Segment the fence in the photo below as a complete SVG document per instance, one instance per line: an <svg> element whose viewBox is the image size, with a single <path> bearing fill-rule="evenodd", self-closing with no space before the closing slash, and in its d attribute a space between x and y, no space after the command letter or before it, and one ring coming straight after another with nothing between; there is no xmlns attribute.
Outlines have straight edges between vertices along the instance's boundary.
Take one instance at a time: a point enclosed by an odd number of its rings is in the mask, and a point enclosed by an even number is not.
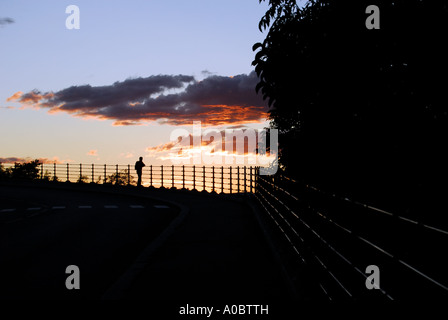
<svg viewBox="0 0 448 320"><path fill-rule="evenodd" d="M253 192L255 184L255 173L258 167L245 167L185 166L163 165L158 166L150 165L143 168L142 175L142 185L148 187L181 188L193 190L221 193L232 193ZM52 181L105 184L124 185L136 185L137 177L133 166L129 165L85 164L40 164L39 171L39 178ZM5 168L12 167L15 164L5 164Z"/></svg>
<svg viewBox="0 0 448 320"><path fill-rule="evenodd" d="M400 299L448 298L448 264L445 251L448 244L448 231L438 227L400 215L321 190L281 175L274 176L258 176L255 195L271 226L273 233L280 241L276 248L287 263L288 273L298 287L305 269L306 274L312 278L305 281L310 287L306 294L332 299L372 298L389 300ZM381 282L373 284L378 290L367 290L366 282L372 283L366 268L372 264L379 268Z"/></svg>

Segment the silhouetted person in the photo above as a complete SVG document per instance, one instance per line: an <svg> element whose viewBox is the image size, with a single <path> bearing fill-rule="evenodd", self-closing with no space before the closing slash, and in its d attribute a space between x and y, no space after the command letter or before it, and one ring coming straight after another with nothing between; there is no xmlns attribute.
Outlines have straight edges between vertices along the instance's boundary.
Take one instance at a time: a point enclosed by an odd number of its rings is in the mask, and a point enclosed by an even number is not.
<svg viewBox="0 0 448 320"><path fill-rule="evenodd" d="M142 169L145 165L142 160L143 160L143 157L141 157L138 159L140 160L135 163L135 169L137 173L138 177L137 186L140 187L141 187Z"/></svg>

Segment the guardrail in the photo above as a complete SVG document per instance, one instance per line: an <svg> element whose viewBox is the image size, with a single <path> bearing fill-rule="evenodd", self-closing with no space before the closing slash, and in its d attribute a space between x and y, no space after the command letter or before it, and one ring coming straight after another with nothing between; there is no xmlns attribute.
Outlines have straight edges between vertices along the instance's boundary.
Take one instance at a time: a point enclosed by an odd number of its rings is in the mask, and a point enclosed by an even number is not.
<svg viewBox="0 0 448 320"><path fill-rule="evenodd" d="M448 263L445 258L448 241L448 231L441 227L407 218L404 214L398 214L327 192L279 174L275 176L258 176L254 195L271 223L272 228L285 249L281 250L284 261L288 262L290 278L296 281L303 276L303 270L312 277L313 286L320 289L313 294L330 299L376 298L389 300L412 298L448 298L448 277L446 273ZM373 284L377 290L369 290L366 285L366 281L370 281L367 267L371 265L375 265L380 269L381 280L379 284Z"/></svg>
<svg viewBox="0 0 448 320"><path fill-rule="evenodd" d="M254 191L255 183L255 174L258 167L230 167L200 166L148 165L142 169L142 185L148 187L179 188L220 193L246 193ZM136 185L137 181L137 176L133 165L81 164L70 164L40 164L38 177L43 180L78 183L89 183L123 185ZM5 168L9 168L14 167L14 164L3 164Z"/></svg>

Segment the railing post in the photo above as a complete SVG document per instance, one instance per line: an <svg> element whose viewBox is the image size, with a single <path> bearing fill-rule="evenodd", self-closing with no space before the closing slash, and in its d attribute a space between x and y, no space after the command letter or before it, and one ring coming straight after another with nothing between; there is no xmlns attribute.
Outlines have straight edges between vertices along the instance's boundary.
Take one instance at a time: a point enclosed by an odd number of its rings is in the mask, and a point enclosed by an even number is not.
<svg viewBox="0 0 448 320"><path fill-rule="evenodd" d="M115 184L118 184L118 177L119 179L118 170L118 164L116 164L116 180Z"/></svg>
<svg viewBox="0 0 448 320"><path fill-rule="evenodd" d="M94 164L92 164L92 179L91 183L94 183Z"/></svg>
<svg viewBox="0 0 448 320"><path fill-rule="evenodd" d="M42 180L44 177L44 165L42 162L40 165L40 179Z"/></svg>
<svg viewBox="0 0 448 320"><path fill-rule="evenodd" d="M163 169L163 165L161 165L161 188L165 187L164 186L163 184L164 174Z"/></svg>
<svg viewBox="0 0 448 320"><path fill-rule="evenodd" d="M106 184L107 182L107 166L105 163L104 168L104 179L103 181L105 181L102 183Z"/></svg>
<svg viewBox="0 0 448 320"><path fill-rule="evenodd" d="M238 165L237 170L237 192L240 193L240 168Z"/></svg>
<svg viewBox="0 0 448 320"><path fill-rule="evenodd" d="M256 183L257 183L256 181L257 177L256 179L257 175L257 166L255 166L254 169L253 182L254 194L258 193L257 192L257 187Z"/></svg>
<svg viewBox="0 0 448 320"><path fill-rule="evenodd" d="M205 166L203 166L203 188L204 192L206 189L205 174Z"/></svg>
<svg viewBox="0 0 448 320"><path fill-rule="evenodd" d="M67 163L66 168L66 179L67 177L66 182L70 182L69 177L69 163Z"/></svg>
<svg viewBox="0 0 448 320"><path fill-rule="evenodd" d="M229 175L229 180L230 194L232 193L232 168L230 165L229 170L230 170Z"/></svg>
<svg viewBox="0 0 448 320"><path fill-rule="evenodd" d="M215 168L213 165L212 170L212 192L215 192Z"/></svg>
<svg viewBox="0 0 448 320"><path fill-rule="evenodd" d="M246 186L247 186L246 182L247 178L246 171L246 166L244 166L244 193L247 193L247 189Z"/></svg>
<svg viewBox="0 0 448 320"><path fill-rule="evenodd" d="M128 181L127 185L130 186L130 166L128 163L128 172L127 173L128 177Z"/></svg>
<svg viewBox="0 0 448 320"><path fill-rule="evenodd" d="M172 188L174 188L174 165L172 165Z"/></svg>
<svg viewBox="0 0 448 320"><path fill-rule="evenodd" d="M154 166L150 165L150 185L152 188L153 184L153 167Z"/></svg>
<svg viewBox="0 0 448 320"><path fill-rule="evenodd" d="M185 189L185 165L183 165L182 168L182 177L183 183L182 181L183 189Z"/></svg>
<svg viewBox="0 0 448 320"><path fill-rule="evenodd" d="M82 164L80 164L80 168L79 172L80 170L79 179L80 184L82 181Z"/></svg>
<svg viewBox="0 0 448 320"><path fill-rule="evenodd" d="M252 174L253 169L251 165L250 170L250 192L253 193L253 172Z"/></svg>
<svg viewBox="0 0 448 320"><path fill-rule="evenodd" d="M56 163L54 163L53 170L54 168L54 173L53 180L56 181Z"/></svg>
<svg viewBox="0 0 448 320"><path fill-rule="evenodd" d="M255 193L258 193L258 179L259 171L259 167L256 167L255 176Z"/></svg>
<svg viewBox="0 0 448 320"><path fill-rule="evenodd" d="M224 168L225 167L221 166L221 193L224 193Z"/></svg>
<svg viewBox="0 0 448 320"><path fill-rule="evenodd" d="M196 190L196 166L193 165L193 190Z"/></svg>

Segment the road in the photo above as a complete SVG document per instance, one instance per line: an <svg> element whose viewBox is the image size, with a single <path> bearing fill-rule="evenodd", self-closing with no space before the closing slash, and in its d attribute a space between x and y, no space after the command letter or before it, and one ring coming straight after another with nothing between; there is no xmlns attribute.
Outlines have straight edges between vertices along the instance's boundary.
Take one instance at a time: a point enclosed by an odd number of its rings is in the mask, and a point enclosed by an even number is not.
<svg viewBox="0 0 448 320"><path fill-rule="evenodd" d="M131 197L117 194L113 195L85 190L53 189L17 186L0 186L0 299L98 299L129 268L145 247L162 232L179 213L179 208L162 202L141 197ZM67 290L65 283L68 276L65 269L70 265L79 266L81 290Z"/></svg>

